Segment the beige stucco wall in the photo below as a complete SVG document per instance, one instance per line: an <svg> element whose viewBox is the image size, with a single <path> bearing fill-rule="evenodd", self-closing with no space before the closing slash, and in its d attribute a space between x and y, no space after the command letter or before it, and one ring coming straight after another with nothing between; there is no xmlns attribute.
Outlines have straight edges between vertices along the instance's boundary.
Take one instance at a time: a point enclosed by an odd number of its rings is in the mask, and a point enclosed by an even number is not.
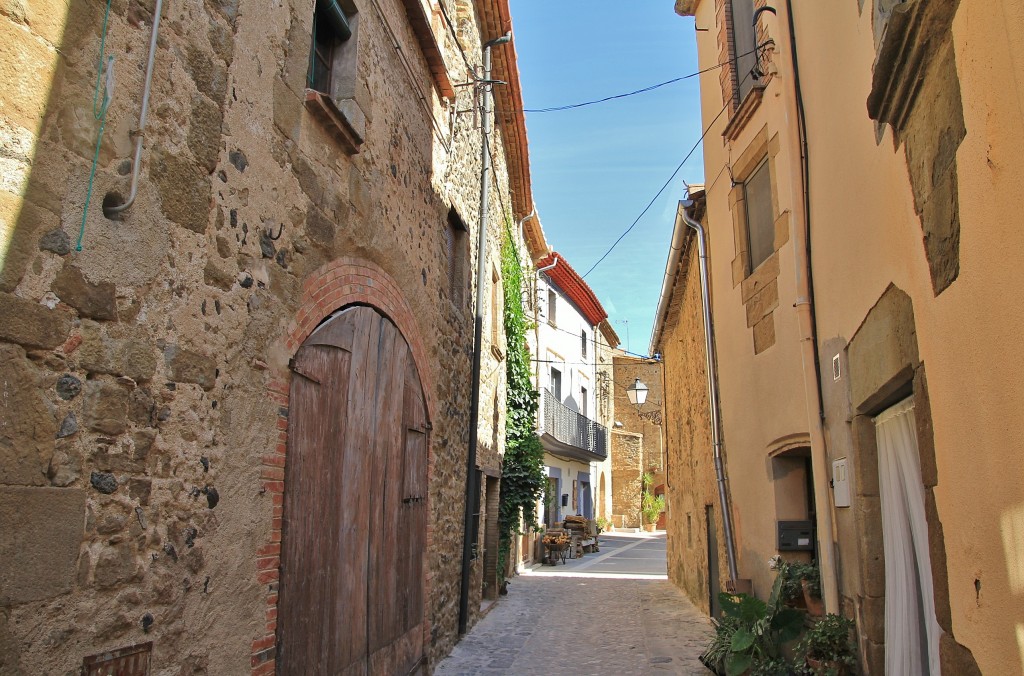
<svg viewBox="0 0 1024 676"><path fill-rule="evenodd" d="M0 369L5 383L0 411L0 551L0 672L65 673L77 669L85 655L153 640L155 673L181 669L229 674L272 668L281 488L289 360L306 327L334 308L312 304L308 284L336 262L373 269L361 288L337 294L349 298L401 298L394 308L423 352L419 372L431 404L430 547L427 553L429 657L434 662L456 642L463 509L472 341L472 246L467 243L463 303L449 299L444 240L448 207L456 207L476 242L480 136L467 115L449 118L448 107L471 108L472 89L460 88L457 102L442 102L400 1L359 0L359 100L368 119L359 155L345 154L301 104L311 30L311 2L165 3L137 202L121 222L104 219L99 205L108 190L124 190L150 32L147 10L137 3L113 3L106 47L117 56L116 81L81 253L75 250L96 130L91 108L103 4L33 0L0 5L0 71L9 84L0 95ZM504 425L504 367L485 343L479 465L499 467ZM511 204L502 138L496 133L488 254L494 263ZM471 3L451 3L466 54L479 55L479 21ZM438 38L453 81L468 77L453 36Z"/></svg>
<svg viewBox="0 0 1024 676"><path fill-rule="evenodd" d="M870 3L801 3L795 20L808 133L815 305L824 376L832 388L830 364L835 353L846 359L845 347L888 286L893 284L911 297L921 363L926 367L937 469L936 508L944 536L952 633L972 653L983 673L1021 673L1024 663L1024 617L1021 613L1024 492L1018 480L1024 463L1024 398L1019 361L1013 358L1024 322L1012 295L1024 276L1019 260L1024 249L1016 217L1023 181L1018 150L1024 140L1021 79L1024 42L1014 27L1024 24L1020 3L961 0L951 27L966 136L956 152L960 227L958 277L936 297L925 256L921 220L916 213L904 145L894 147L891 127L884 125L879 136L866 110L875 54ZM774 311L776 344L755 356L729 263L734 251L727 164L738 159L762 126L779 138L772 171L780 215L790 210L790 233L802 217L795 107L784 6L778 19L766 14L762 24L775 40L778 76L771 79L759 108L733 143L719 140L727 115L710 132L705 147L705 168L726 449L735 512L741 576L754 578L756 592L764 593L770 578L763 561L774 552L774 512L766 454L777 439L806 433L808 426L795 312L793 237L779 249L778 306ZM866 554L856 540L856 514L838 507L835 516L844 611L866 618L852 600L859 592L858 559ZM857 446L845 421L851 404L838 398L827 422L830 459L854 454ZM706 124L723 108L722 89L717 72L702 76L702 112ZM702 67L719 62L721 55L714 30L696 34ZM704 0L696 6L697 26L716 27L715 1ZM915 114L930 115L927 98ZM840 379L837 392L849 391L851 384Z"/></svg>

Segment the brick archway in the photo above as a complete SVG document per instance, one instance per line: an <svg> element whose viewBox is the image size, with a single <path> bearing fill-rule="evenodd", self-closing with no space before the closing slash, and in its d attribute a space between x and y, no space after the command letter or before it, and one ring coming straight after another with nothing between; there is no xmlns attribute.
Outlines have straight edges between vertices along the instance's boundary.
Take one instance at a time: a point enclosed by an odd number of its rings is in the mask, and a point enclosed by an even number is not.
<svg viewBox="0 0 1024 676"><path fill-rule="evenodd" d="M319 324L336 310L350 305L363 304L376 308L394 322L408 343L421 380L427 409L428 420L435 421L436 405L433 385L434 377L414 314L395 280L378 265L360 258L342 257L322 266L303 283L301 303L278 346L291 356ZM278 435L273 451L263 456L261 466L261 492L272 496L272 517L269 541L257 550L256 575L258 584L266 586L265 630L252 642L251 665L253 676L275 674L278 588L281 549L285 467L287 447L290 372L285 368L275 369L267 384L268 396L278 409L277 429ZM433 475L433 447L427 447L427 485ZM426 550L432 549L432 528L428 523L426 535ZM429 613L424 613L424 636L430 635ZM430 583L429 573L425 582L428 599Z"/></svg>

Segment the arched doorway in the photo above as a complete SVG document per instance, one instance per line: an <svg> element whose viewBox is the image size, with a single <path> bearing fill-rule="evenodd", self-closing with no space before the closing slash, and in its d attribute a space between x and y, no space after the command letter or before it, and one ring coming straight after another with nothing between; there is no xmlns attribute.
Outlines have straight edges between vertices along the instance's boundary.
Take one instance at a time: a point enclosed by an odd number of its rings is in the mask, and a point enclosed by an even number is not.
<svg viewBox="0 0 1024 676"><path fill-rule="evenodd" d="M285 479L277 656L278 674L409 673L422 661L427 475L428 423L422 387L408 343L393 323L372 307L353 306L334 313L307 338L290 363L292 374L289 404L289 443Z"/></svg>
<svg viewBox="0 0 1024 676"><path fill-rule="evenodd" d="M608 517L606 502L606 487L605 472L601 471L599 482L598 505L598 516L607 519Z"/></svg>

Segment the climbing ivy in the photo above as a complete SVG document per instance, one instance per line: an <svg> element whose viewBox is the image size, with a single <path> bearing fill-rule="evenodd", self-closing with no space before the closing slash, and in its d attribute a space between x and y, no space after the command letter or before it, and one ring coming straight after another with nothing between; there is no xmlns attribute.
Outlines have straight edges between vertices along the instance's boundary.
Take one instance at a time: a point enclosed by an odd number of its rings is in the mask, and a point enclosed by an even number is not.
<svg viewBox="0 0 1024 676"><path fill-rule="evenodd" d="M530 324L522 305L523 271L510 236L503 243L501 252L502 274L504 282L504 322L507 360L506 431L505 453L502 465L499 517L500 544L498 566L499 581L504 578L507 561L514 535L520 534L520 523L530 528L537 528L537 502L542 495L546 482L543 461L544 451L535 428L536 413L538 409L538 394L531 384L530 354L527 345L527 334Z"/></svg>

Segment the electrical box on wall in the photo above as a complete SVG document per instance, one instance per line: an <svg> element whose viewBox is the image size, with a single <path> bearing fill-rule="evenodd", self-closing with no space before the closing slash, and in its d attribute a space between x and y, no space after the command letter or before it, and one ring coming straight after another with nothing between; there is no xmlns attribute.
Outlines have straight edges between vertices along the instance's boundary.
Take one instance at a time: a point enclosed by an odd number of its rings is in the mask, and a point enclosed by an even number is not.
<svg viewBox="0 0 1024 676"><path fill-rule="evenodd" d="M778 551L814 551L814 525L809 519L799 521L777 521L778 533Z"/></svg>
<svg viewBox="0 0 1024 676"><path fill-rule="evenodd" d="M850 507L851 503L850 485L848 477L848 463L847 458L842 458L833 462L832 483L834 499L834 503L837 508L842 507Z"/></svg>

